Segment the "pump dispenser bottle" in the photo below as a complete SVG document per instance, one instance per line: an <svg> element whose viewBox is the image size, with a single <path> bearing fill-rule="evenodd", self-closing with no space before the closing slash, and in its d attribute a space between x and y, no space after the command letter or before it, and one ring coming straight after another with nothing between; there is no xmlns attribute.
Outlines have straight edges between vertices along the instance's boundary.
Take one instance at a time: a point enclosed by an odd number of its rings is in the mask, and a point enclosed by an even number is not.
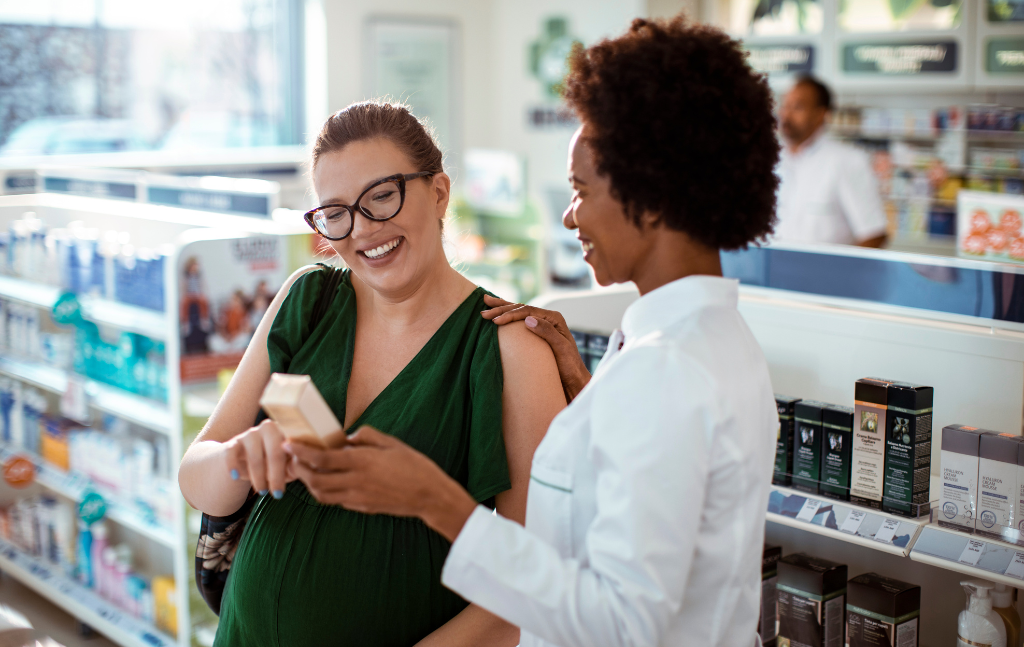
<svg viewBox="0 0 1024 647"><path fill-rule="evenodd" d="M993 610L1002 618L1006 632L1008 647L1020 647L1021 641L1021 618L1014 605L1014 589L1004 584L996 584L992 592Z"/></svg>
<svg viewBox="0 0 1024 647"><path fill-rule="evenodd" d="M959 614L957 647L971 647L981 645L992 647L1007 647L1007 632L1002 618L993 608L991 593L996 584L982 580L970 579L961 582L967 596L967 608Z"/></svg>

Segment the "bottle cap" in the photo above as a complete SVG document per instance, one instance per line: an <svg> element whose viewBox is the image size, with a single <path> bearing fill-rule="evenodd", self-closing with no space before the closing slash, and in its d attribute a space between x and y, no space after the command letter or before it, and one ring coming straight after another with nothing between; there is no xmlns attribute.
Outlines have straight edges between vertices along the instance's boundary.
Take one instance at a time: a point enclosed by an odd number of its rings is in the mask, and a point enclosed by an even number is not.
<svg viewBox="0 0 1024 647"><path fill-rule="evenodd" d="M996 585L988 581L977 579L969 579L960 582L967 595L967 608L968 612L981 615L985 615L992 610L992 601L990 594Z"/></svg>
<svg viewBox="0 0 1024 647"><path fill-rule="evenodd" d="M993 602L993 606L996 608L1007 608L1013 606L1013 602L1012 598L1013 592L1012 588L1004 584L1000 584L996 583L991 595Z"/></svg>

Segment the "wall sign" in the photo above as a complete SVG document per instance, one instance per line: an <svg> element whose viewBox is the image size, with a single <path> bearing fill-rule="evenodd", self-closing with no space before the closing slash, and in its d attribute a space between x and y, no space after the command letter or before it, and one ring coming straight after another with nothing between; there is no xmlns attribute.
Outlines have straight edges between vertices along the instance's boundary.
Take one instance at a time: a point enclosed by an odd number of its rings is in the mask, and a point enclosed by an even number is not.
<svg viewBox="0 0 1024 647"><path fill-rule="evenodd" d="M784 73L813 73L815 60L814 53L814 47L810 45L747 45L749 63L756 71L769 74Z"/></svg>
<svg viewBox="0 0 1024 647"><path fill-rule="evenodd" d="M65 193L98 197L120 198L134 200L137 196L137 186L131 183L98 181L67 177L46 176L44 180L44 192Z"/></svg>
<svg viewBox="0 0 1024 647"><path fill-rule="evenodd" d="M1024 38L993 38L988 40L986 47L986 56L985 67L986 71L991 73L1024 75Z"/></svg>
<svg viewBox="0 0 1024 647"><path fill-rule="evenodd" d="M842 68L844 72L861 73L876 75L905 75L943 73L952 73L957 70L958 46L957 41L945 40L926 42L879 42L846 44L843 48L842 57Z"/></svg>
<svg viewBox="0 0 1024 647"><path fill-rule="evenodd" d="M148 190L148 203L159 204L210 211L265 217L269 217L272 210L270 196L248 193L237 193L221 191L211 191L150 186Z"/></svg>

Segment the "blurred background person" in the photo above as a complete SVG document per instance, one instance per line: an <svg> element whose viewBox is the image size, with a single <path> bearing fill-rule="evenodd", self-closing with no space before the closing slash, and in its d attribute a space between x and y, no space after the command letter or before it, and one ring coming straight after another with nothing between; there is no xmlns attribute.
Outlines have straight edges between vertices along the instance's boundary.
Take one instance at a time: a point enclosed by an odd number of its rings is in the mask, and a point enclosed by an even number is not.
<svg viewBox="0 0 1024 647"><path fill-rule="evenodd" d="M842 244L881 248L886 241L886 217L877 182L868 157L864 152L831 138L828 132L827 123L832 107L832 93L822 82L810 76L802 76L784 97L779 110L779 126L784 142L779 168L780 186L775 240L798 242Z"/></svg>

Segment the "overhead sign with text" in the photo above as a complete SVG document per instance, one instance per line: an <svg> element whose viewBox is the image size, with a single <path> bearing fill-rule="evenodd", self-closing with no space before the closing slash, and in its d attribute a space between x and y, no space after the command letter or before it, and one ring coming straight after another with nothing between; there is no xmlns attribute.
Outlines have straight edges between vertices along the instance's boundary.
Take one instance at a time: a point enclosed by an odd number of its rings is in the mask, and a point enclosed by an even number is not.
<svg viewBox="0 0 1024 647"><path fill-rule="evenodd" d="M988 40L986 48L986 71L990 73L1023 75L1024 71L1024 38L993 38Z"/></svg>
<svg viewBox="0 0 1024 647"><path fill-rule="evenodd" d="M956 73L958 64L958 42L951 40L924 42L903 42L891 43L887 42L853 43L844 45L842 55L842 68L844 72L895 76L941 74Z"/></svg>
<svg viewBox="0 0 1024 647"><path fill-rule="evenodd" d="M789 73L793 74L810 73L814 70L815 57L814 47L810 45L774 45L746 45L750 64L756 71L770 74Z"/></svg>

